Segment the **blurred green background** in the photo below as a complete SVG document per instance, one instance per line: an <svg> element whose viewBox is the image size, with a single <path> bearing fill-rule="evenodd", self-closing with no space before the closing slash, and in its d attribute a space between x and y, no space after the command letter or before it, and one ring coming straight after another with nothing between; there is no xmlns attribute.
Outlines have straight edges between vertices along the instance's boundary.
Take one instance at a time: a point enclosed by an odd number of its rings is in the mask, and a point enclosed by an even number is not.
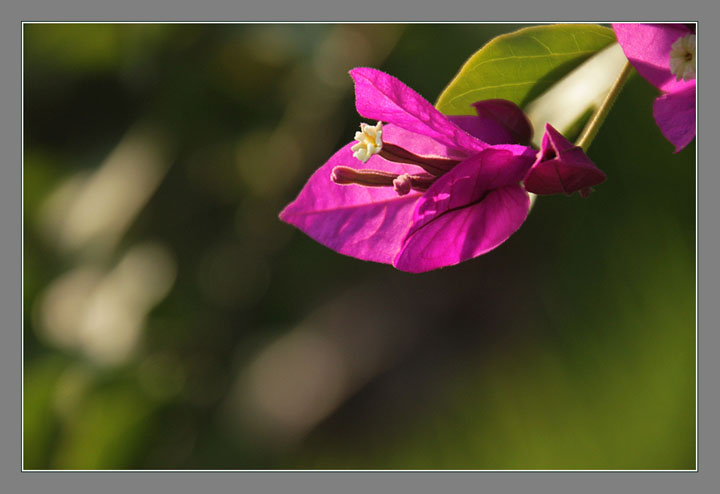
<svg viewBox="0 0 720 494"><path fill-rule="evenodd" d="M676 155L655 126L650 110L657 91L639 76L631 78L588 154L609 177L589 198L540 197L523 227L500 248L475 260L428 274L413 275L335 254L276 218L280 210L295 197L312 171L353 135L361 118L355 113L349 68L369 65L390 72L433 101L468 57L494 36L520 28L513 25L327 25L281 25L25 24L24 31L24 467L28 469L695 469L695 145Z"/></svg>

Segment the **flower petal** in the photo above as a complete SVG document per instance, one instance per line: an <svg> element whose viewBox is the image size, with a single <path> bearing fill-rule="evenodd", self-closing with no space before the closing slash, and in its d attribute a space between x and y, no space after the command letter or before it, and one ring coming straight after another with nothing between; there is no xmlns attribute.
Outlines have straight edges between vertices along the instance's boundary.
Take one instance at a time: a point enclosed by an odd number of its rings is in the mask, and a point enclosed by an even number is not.
<svg viewBox="0 0 720 494"><path fill-rule="evenodd" d="M492 99L475 102L472 106L476 109L477 116L468 115L454 116L447 116L450 120L472 135L485 142L492 145L503 144L528 144L532 136L532 126L524 112L513 102L502 99Z"/></svg>
<svg viewBox="0 0 720 494"><path fill-rule="evenodd" d="M470 115L460 115L456 116L450 115L447 117L454 123L470 134L480 139L489 144L513 144L517 143L515 138L511 132L492 118L481 117Z"/></svg>
<svg viewBox="0 0 720 494"><path fill-rule="evenodd" d="M666 92L670 92L683 89L692 83L683 80L677 81L670 71L670 53L672 44L679 38L691 32L689 28L682 24L668 24L645 23L641 24L613 24L618 41L628 59L636 70L653 85Z"/></svg>
<svg viewBox="0 0 720 494"><path fill-rule="evenodd" d="M413 223L401 252L393 264L399 269L412 272L421 272L455 264L482 254L498 246L520 227L527 215L529 208L529 196L518 183L531 165L535 154L529 147L508 145L486 150L459 164L449 172L438 179L419 200L413 216Z"/></svg>
<svg viewBox="0 0 720 494"><path fill-rule="evenodd" d="M582 149L569 141L550 125L546 123L546 130L538 157L524 179L525 189L536 194L571 194L576 191L599 184L605 181L606 175L590 160Z"/></svg>
<svg viewBox="0 0 720 494"><path fill-rule="evenodd" d="M532 125L524 112L514 103L510 101L502 99L490 99L476 102L472 105L476 110L479 117L491 119L498 123L510 133L512 140L505 143L524 144L528 144L532 138L533 132ZM500 142L490 142L493 144L503 144ZM476 137L483 138L477 134Z"/></svg>
<svg viewBox="0 0 720 494"><path fill-rule="evenodd" d="M405 271L418 273L456 264L486 253L500 245L516 231L526 219L529 209L529 195L520 185L510 185L489 192L483 199L456 210L450 210L408 237L408 241L394 263L396 268Z"/></svg>
<svg viewBox="0 0 720 494"><path fill-rule="evenodd" d="M355 168L367 168L396 173L417 173L418 167L388 162L375 155L365 164L354 158L351 146L355 143L349 143L333 155L330 160L313 174L296 199L280 213L280 219L295 226L320 243L342 254L366 260L384 263L392 263L410 226L413 212L421 193L413 192L401 197L390 187L365 187L357 185L337 185L330 180L332 168L339 165Z"/></svg>
<svg viewBox="0 0 720 494"><path fill-rule="evenodd" d="M357 112L367 118L392 123L409 131L429 137L448 147L464 151L469 155L490 146L469 134L436 109L419 94L399 80L383 72L370 68L355 68L349 72L355 82Z"/></svg>
<svg viewBox="0 0 720 494"><path fill-rule="evenodd" d="M449 148L426 136L411 132L392 124L385 124L383 128L383 139L385 143L395 144L419 156L434 156L460 160L465 159L466 153L461 152L453 148Z"/></svg>
<svg viewBox="0 0 720 494"><path fill-rule="evenodd" d="M696 133L696 103L695 80L691 86L679 91L665 94L656 99L653 108L653 113L658 126L664 135L676 148L675 153L679 152L692 141Z"/></svg>

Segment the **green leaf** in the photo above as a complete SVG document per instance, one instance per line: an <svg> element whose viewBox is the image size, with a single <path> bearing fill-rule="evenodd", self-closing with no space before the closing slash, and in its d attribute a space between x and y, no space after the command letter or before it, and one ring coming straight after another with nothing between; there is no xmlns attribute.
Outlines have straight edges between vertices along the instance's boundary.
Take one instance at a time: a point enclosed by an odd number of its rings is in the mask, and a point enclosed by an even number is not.
<svg viewBox="0 0 720 494"><path fill-rule="evenodd" d="M439 97L436 106L442 113L454 115L474 114L471 104L480 100L499 98L510 100L523 107L541 94L569 72L593 55L616 40L611 28L587 24L573 25L553 25L528 27L507 35L496 37L470 57Z"/></svg>

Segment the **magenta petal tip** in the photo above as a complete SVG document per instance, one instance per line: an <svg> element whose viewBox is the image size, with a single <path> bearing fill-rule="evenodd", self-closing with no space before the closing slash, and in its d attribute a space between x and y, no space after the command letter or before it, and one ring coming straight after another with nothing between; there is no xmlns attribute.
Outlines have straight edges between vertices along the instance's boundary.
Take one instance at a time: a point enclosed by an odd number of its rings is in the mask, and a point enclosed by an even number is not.
<svg viewBox="0 0 720 494"><path fill-rule="evenodd" d="M490 99L488 100L478 101L472 104L475 109L478 116L484 118L496 121L499 124L510 134L511 141L505 143L525 144L529 144L533 134L532 125L522 109L514 103L510 101L502 99Z"/></svg>
<svg viewBox="0 0 720 494"><path fill-rule="evenodd" d="M530 192L541 195L562 194L568 195L599 184L605 181L606 175L591 161L580 147L573 144L549 124L547 124L540 151L535 162L525 177L524 182L525 188Z"/></svg>

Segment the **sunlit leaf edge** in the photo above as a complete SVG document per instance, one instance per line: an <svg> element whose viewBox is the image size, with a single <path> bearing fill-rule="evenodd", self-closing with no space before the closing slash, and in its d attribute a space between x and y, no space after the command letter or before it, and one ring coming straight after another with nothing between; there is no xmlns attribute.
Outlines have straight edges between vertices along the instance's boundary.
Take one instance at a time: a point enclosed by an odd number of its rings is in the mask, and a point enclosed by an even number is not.
<svg viewBox="0 0 720 494"><path fill-rule="evenodd" d="M552 25L532 26L494 38L469 58L439 96L435 106L445 114L473 114L471 103L480 100L496 98L508 99L523 107L588 58L616 40L611 28L593 24L562 24ZM508 71L508 59L526 59L530 57L543 60L548 66L538 72L528 80L514 81ZM576 50L557 52L557 43L558 34L571 37L575 42ZM531 40L535 43L535 48L544 47L549 53L544 56L531 52L526 55L522 52L518 53L518 49L527 51L527 45L523 48L523 43ZM495 74L487 75L491 71L486 71L479 75L470 73L476 70L478 65L492 64L496 66ZM523 60L517 73L527 77L533 66ZM509 51L513 56L497 57L497 51ZM514 86L512 94L502 90ZM505 67L497 67L498 63L504 63ZM528 86L523 90L516 90L521 86ZM457 96L457 91L465 91Z"/></svg>

